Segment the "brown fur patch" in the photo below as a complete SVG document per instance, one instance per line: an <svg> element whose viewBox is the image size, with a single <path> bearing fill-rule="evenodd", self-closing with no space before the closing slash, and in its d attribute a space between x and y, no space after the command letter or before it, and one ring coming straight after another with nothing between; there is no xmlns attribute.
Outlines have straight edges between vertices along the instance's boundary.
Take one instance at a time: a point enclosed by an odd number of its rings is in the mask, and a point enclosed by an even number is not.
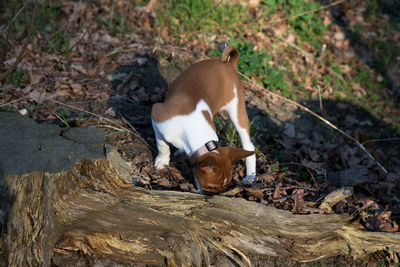
<svg viewBox="0 0 400 267"><path fill-rule="evenodd" d="M225 48L222 54L221 59L222 62L230 63L235 67L236 67L239 60L239 53L238 49L232 46L229 46Z"/></svg>
<svg viewBox="0 0 400 267"><path fill-rule="evenodd" d="M152 117L155 122L162 122L169 119L174 116L179 115L186 115L193 112L198 102L203 99L210 107L213 117L217 111L234 97L233 88L236 85L239 98L243 96L243 91L235 68L239 59L239 52L234 46L227 46L224 50L220 60L208 60L202 61L193 65L183 72L173 83L168 93L164 102L153 105L152 112ZM246 128L246 119L239 119L240 125ZM239 100L239 111L243 111L244 101ZM247 119L247 113L245 115Z"/></svg>
<svg viewBox="0 0 400 267"><path fill-rule="evenodd" d="M178 115L187 115L194 111L198 102L202 99L210 106L213 117L217 111L234 97L233 88L236 84L238 92L242 90L238 76L236 71L232 64L228 64L218 60L206 60L195 64L190 67L179 76L173 83L168 93L164 102L153 105L152 113L152 117L155 122L162 122Z"/></svg>

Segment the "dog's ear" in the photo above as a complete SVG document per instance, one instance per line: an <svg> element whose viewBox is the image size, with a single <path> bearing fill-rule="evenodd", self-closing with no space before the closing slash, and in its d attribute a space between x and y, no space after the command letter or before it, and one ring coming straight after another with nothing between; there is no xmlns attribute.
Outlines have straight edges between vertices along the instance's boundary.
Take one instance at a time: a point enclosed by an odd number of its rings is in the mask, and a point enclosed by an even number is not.
<svg viewBox="0 0 400 267"><path fill-rule="evenodd" d="M232 147L228 146L230 147L226 147L226 148L228 151L229 156L232 162L232 164L239 160L243 158L245 158L254 154L255 153L254 151L250 151L239 148Z"/></svg>

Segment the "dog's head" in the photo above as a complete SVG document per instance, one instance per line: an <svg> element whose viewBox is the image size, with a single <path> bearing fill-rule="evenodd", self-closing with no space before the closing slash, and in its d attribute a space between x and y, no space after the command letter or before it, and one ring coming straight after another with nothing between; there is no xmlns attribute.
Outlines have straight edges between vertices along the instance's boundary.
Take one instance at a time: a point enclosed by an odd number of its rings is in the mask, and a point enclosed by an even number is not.
<svg viewBox="0 0 400 267"><path fill-rule="evenodd" d="M228 146L229 147L222 147L218 148L199 157L194 166L196 176L201 187L205 191L214 193L218 193L229 185L232 179L232 169L235 162L242 158L250 156L254 154L254 152Z"/></svg>

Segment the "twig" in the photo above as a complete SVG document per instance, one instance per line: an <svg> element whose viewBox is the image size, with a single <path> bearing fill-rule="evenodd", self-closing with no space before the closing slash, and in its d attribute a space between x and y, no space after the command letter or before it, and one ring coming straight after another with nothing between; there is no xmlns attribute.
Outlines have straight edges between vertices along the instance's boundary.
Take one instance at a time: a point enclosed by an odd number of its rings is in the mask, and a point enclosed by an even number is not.
<svg viewBox="0 0 400 267"><path fill-rule="evenodd" d="M29 2L30 1L26 1L25 3L18 11L12 19L11 24L7 26L7 30L6 28L7 31L9 26L10 28L11 26L22 11L27 5Z"/></svg>
<svg viewBox="0 0 400 267"><path fill-rule="evenodd" d="M99 118L108 122L114 125L118 128L135 136L138 138L147 145L150 149L154 151L141 136L132 125L128 122L126 123L134 130L132 131L109 119L100 115L96 114L74 106L67 104L61 102L53 99L47 99L47 101L49 101L68 107L68 108L83 112Z"/></svg>
<svg viewBox="0 0 400 267"><path fill-rule="evenodd" d="M52 39L56 37L56 35L60 33L60 32L64 32L68 30L69 24L70 26L69 22L61 29L60 29L53 34L48 38L47 37L47 42L52 40Z"/></svg>
<svg viewBox="0 0 400 267"><path fill-rule="evenodd" d="M372 154L360 143L354 138L351 136L347 134L342 130L330 122L306 107L298 103L283 96L281 96L268 90L265 90L265 88L259 85L251 79L245 75L239 72L238 73L252 84L268 94L272 95L279 98L280 99L290 103L309 113L317 118L346 137L356 143L358 147L362 149L368 156L371 160L373 160L382 171L386 174L388 173L388 172L384 166L376 160ZM256 91L254 89L250 88L254 91Z"/></svg>
<svg viewBox="0 0 400 267"><path fill-rule="evenodd" d="M116 54L121 53L125 53L129 52L136 51L140 50L142 47L135 43L131 45L127 48L118 47L114 49L110 52L105 55L105 57L110 57ZM145 48L147 48L146 45Z"/></svg>
<svg viewBox="0 0 400 267"><path fill-rule="evenodd" d="M315 60L314 56L304 50L292 42L289 41L282 37L277 33L276 32L274 33L276 37L289 45L297 50L301 52L301 54L308 58L309 60L314 61L316 61Z"/></svg>
<svg viewBox="0 0 400 267"><path fill-rule="evenodd" d="M317 188L317 192L320 188L320 184L316 183L318 182L316 181L314 176L310 170L311 169L315 171L316 172L322 172L322 170L314 168L310 166L306 166L305 164L297 163L282 163L279 165L296 165L304 167L308 172L311 176ZM324 171L324 175L326 179L326 174Z"/></svg>
<svg viewBox="0 0 400 267"><path fill-rule="evenodd" d="M319 103L321 112L323 113L324 111L322 101L321 93L321 89L319 85L317 85L318 93Z"/></svg>
<svg viewBox="0 0 400 267"><path fill-rule="evenodd" d="M199 18L191 25L199 25L202 20L206 18L206 15L210 13L214 10L215 10L222 4L222 0L220 0L220 1L210 8L202 12L199 16Z"/></svg>
<svg viewBox="0 0 400 267"><path fill-rule="evenodd" d="M121 115L121 117L122 121L128 125L129 125L130 128L137 134L136 136L145 144L146 144L149 149L156 153L157 151L152 148L137 131L131 123Z"/></svg>
<svg viewBox="0 0 400 267"><path fill-rule="evenodd" d="M289 185L289 186L282 187L280 188L281 190L298 189L303 189L311 191L319 191L319 189L313 188L308 187L299 185L300 186L296 186L292 185L294 186ZM273 191L277 189L275 188L265 188L261 189L261 191Z"/></svg>
<svg viewBox="0 0 400 267"><path fill-rule="evenodd" d="M159 47L161 41L162 29L163 28L165 27L165 19L164 16L162 20L161 18L161 22L158 28L157 29L157 33L156 42L152 51L153 56L157 51ZM170 1L166 1L165 4L166 6L163 4L159 5L162 6L157 8L161 8L165 7L165 10L169 10Z"/></svg>
<svg viewBox="0 0 400 267"><path fill-rule="evenodd" d="M97 127L101 127L113 129L113 130L121 132L126 132L125 130L109 125L105 124L103 125L97 125Z"/></svg>
<svg viewBox="0 0 400 267"><path fill-rule="evenodd" d="M324 53L326 49L326 44L323 44L321 49L320 54L318 58L317 64L315 65L315 72L317 72L317 70L316 68L319 68L322 63L322 58L323 60ZM321 94L321 89L319 85L317 86L318 92L318 93L320 108L321 112L324 112L323 107L322 99Z"/></svg>
<svg viewBox="0 0 400 267"><path fill-rule="evenodd" d="M55 116L69 128L71 128L67 120L66 119L65 117L64 119L59 116L57 112L52 111L52 114L53 112Z"/></svg>
<svg viewBox="0 0 400 267"><path fill-rule="evenodd" d="M69 47L68 51L72 51L73 47L74 48L82 41L86 34L89 28L90 27L87 27L84 33L80 39L70 48ZM62 60L66 55L66 51L65 50L61 57L56 64L56 66L58 66ZM56 69L57 68L53 68L53 70L50 75L51 76L52 76Z"/></svg>
<svg viewBox="0 0 400 267"><path fill-rule="evenodd" d="M87 114L97 117L110 123L130 133L135 134L135 133L113 121L107 118L97 114L85 110L68 104L63 103L54 99L45 99L47 100L69 108L75 110L80 111Z"/></svg>
<svg viewBox="0 0 400 267"><path fill-rule="evenodd" d="M9 105L20 101L23 100L28 97L27 95L25 96L20 98L7 103L1 104L0 107L1 109L1 107Z"/></svg>
<svg viewBox="0 0 400 267"><path fill-rule="evenodd" d="M361 145L363 145L367 143L373 142L377 142L390 141L395 141L400 140L400 138L386 138L382 139L373 139L362 142Z"/></svg>
<svg viewBox="0 0 400 267"><path fill-rule="evenodd" d="M113 18L115 5L115 1L113 0L112 1L112 3L111 10L108 23L111 25L113 24L112 20Z"/></svg>
<svg viewBox="0 0 400 267"><path fill-rule="evenodd" d="M2 81L10 75L15 69L20 62L26 50L27 46L30 41L33 28L36 15L37 8L38 4L38 0L36 0L35 3L34 8L31 19L31 23L29 28L28 35L22 48L20 52L12 66L4 73L3 72L0 76L0 82Z"/></svg>

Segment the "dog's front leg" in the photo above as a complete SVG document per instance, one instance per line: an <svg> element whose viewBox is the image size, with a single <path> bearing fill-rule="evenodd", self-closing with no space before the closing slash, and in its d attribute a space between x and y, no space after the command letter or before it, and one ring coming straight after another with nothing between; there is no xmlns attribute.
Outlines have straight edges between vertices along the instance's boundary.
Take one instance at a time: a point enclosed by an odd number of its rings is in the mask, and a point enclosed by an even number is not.
<svg viewBox="0 0 400 267"><path fill-rule="evenodd" d="M161 139L157 139L156 141L157 145L158 153L157 157L155 159L155 167L158 169L163 169L164 167L169 165L170 155L170 150L169 146L165 141Z"/></svg>
<svg viewBox="0 0 400 267"><path fill-rule="evenodd" d="M164 167L169 165L170 157L170 148L168 144L164 139L160 133L158 129L156 123L152 122L153 128L155 135L158 152L158 154L156 158L155 159L155 164L154 164L157 169L163 169Z"/></svg>
<svg viewBox="0 0 400 267"><path fill-rule="evenodd" d="M243 182L244 184L248 184L253 183L256 177L256 155L253 155L246 158L246 176L244 180L243 178ZM255 151L255 148L251 140L247 130L243 128L237 127L237 130L239 134L243 148L244 149L250 151Z"/></svg>
<svg viewBox="0 0 400 267"><path fill-rule="evenodd" d="M250 151L255 151L255 148L250 138L249 132L248 121L246 127L241 127L237 119L231 117L231 119L239 135L242 145L243 149ZM244 180L243 178L243 183L246 184L250 184L255 181L256 175L256 155L251 155L253 156L246 157L246 176Z"/></svg>
<svg viewBox="0 0 400 267"><path fill-rule="evenodd" d="M250 136L250 126L246 109L243 92L241 89L238 94L237 88L235 86L234 90L235 96L233 100L224 108L228 113L230 118L236 129L239 134L241 141L243 149L250 151L255 151L254 145L251 141ZM249 184L255 181L256 173L256 157L257 156L253 155L246 158L246 178L242 180L244 184Z"/></svg>

